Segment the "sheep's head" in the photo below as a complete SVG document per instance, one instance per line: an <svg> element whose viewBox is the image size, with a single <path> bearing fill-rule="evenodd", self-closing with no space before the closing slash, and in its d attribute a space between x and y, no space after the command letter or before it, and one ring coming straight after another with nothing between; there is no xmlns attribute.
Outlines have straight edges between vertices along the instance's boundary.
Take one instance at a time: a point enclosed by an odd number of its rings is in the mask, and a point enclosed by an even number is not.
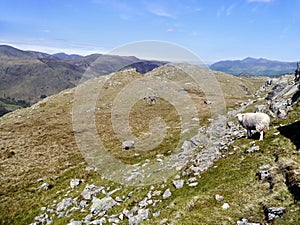
<svg viewBox="0 0 300 225"><path fill-rule="evenodd" d="M244 114L240 114L240 113L235 116L237 117L239 122L241 123L243 120Z"/></svg>

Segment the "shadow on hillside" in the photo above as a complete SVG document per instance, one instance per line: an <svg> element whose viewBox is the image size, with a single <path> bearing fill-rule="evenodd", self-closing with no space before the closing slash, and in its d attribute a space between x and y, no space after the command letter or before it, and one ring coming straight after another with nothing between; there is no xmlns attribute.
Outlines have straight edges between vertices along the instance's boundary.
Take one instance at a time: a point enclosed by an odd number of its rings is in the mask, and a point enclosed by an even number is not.
<svg viewBox="0 0 300 225"><path fill-rule="evenodd" d="M291 124L284 126L278 128L281 134L288 138L295 144L297 149L300 149L300 121L298 121Z"/></svg>

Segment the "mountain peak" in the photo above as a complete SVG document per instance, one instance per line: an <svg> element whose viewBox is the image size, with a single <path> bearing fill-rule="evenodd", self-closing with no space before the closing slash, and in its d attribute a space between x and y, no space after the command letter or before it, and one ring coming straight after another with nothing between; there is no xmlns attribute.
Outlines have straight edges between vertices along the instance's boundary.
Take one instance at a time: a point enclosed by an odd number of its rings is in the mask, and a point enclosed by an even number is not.
<svg viewBox="0 0 300 225"><path fill-rule="evenodd" d="M210 68L214 70L223 72L228 73L234 75L244 74L245 73L253 75L261 75L268 76L279 75L288 73L292 73L295 71L296 67L296 63L294 62L286 62L264 59L266 58L258 58L248 57L241 60L227 60L218 62L211 65Z"/></svg>

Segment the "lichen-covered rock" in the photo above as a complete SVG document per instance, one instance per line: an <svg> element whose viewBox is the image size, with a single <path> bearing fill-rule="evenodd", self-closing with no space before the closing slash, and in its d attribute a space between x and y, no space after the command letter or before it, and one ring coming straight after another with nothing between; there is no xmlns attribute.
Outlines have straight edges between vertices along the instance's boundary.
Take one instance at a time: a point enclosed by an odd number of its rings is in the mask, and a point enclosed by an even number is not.
<svg viewBox="0 0 300 225"><path fill-rule="evenodd" d="M110 196L108 196L101 199L94 197L93 196L92 205L90 208L91 213L95 215L96 214L99 212L104 211L106 211L111 208L115 206L118 203Z"/></svg>
<svg viewBox="0 0 300 225"><path fill-rule="evenodd" d="M92 197L97 195L105 188L101 186L97 186L93 184L89 185L87 184L82 193L81 192L81 196L86 200L88 200L92 199Z"/></svg>

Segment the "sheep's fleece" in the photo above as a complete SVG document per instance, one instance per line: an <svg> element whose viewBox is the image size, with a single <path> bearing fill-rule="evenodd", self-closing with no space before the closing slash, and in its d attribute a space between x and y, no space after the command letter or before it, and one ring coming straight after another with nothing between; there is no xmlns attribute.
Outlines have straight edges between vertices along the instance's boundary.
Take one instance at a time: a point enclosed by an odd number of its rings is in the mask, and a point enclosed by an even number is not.
<svg viewBox="0 0 300 225"><path fill-rule="evenodd" d="M251 130L255 130L258 132L260 132L260 140L263 140L263 132L269 129L270 119L270 118L267 114L263 113L245 113L241 114L237 114L237 117L239 122L247 131L247 137L250 137L251 135Z"/></svg>

